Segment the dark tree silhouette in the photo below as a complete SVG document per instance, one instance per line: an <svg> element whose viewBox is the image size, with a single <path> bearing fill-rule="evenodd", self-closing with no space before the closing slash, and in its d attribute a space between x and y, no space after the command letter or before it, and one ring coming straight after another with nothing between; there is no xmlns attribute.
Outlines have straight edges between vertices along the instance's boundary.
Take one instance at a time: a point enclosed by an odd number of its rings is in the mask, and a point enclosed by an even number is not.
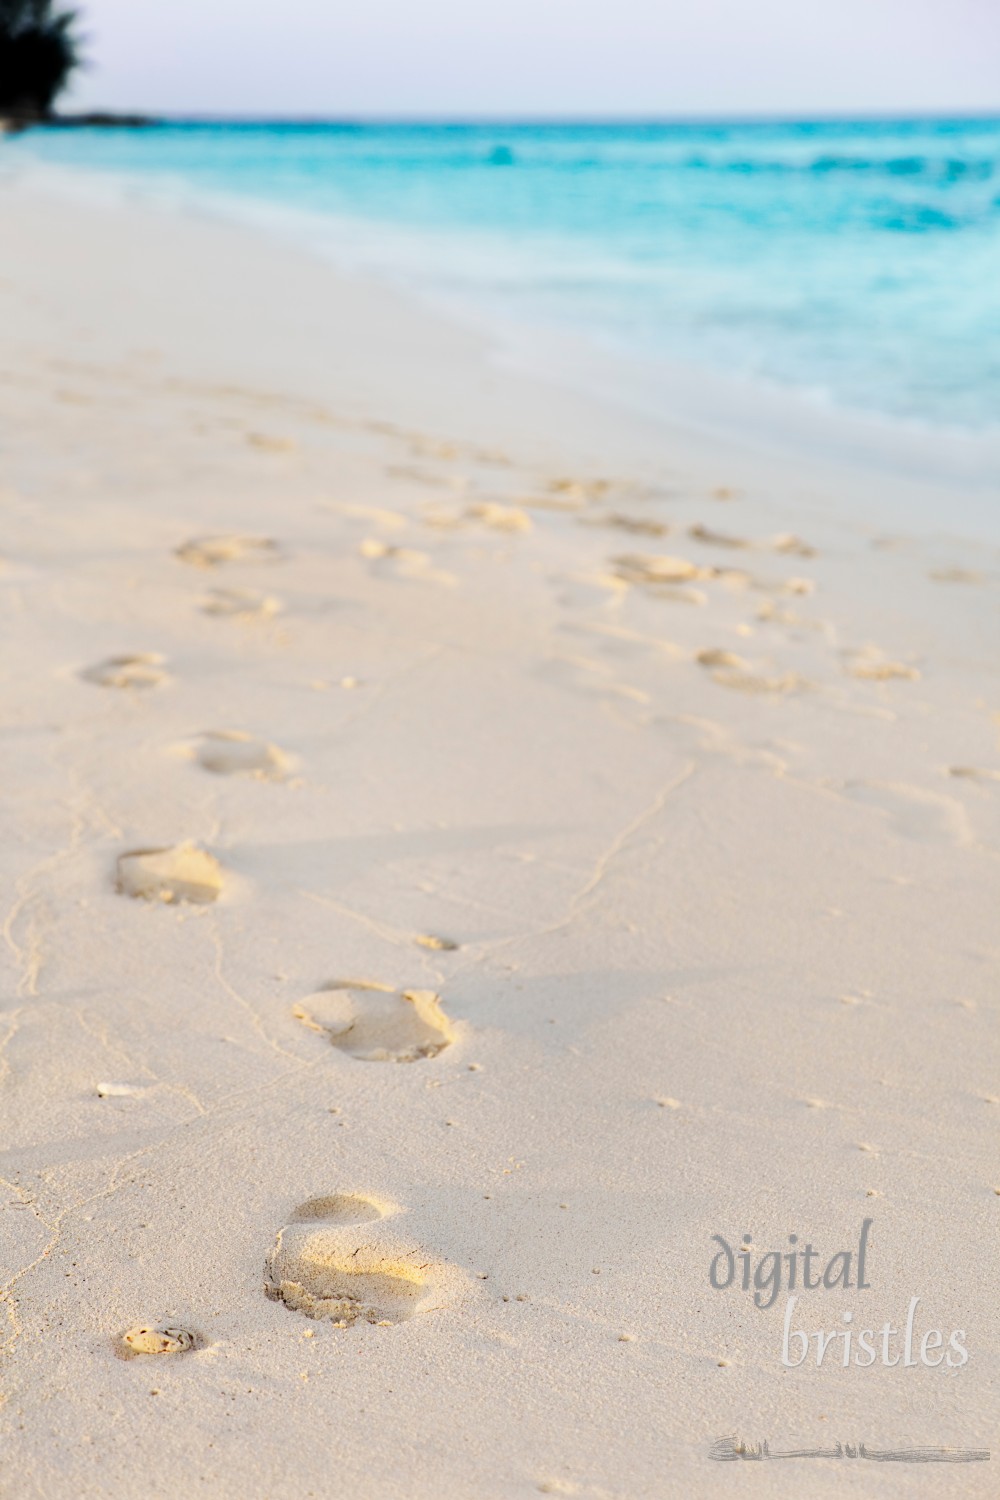
<svg viewBox="0 0 1000 1500"><path fill-rule="evenodd" d="M78 18L73 10L57 9L52 0L0 0L0 116L16 122L26 122L48 116L54 101L79 63L79 45L73 29Z"/></svg>

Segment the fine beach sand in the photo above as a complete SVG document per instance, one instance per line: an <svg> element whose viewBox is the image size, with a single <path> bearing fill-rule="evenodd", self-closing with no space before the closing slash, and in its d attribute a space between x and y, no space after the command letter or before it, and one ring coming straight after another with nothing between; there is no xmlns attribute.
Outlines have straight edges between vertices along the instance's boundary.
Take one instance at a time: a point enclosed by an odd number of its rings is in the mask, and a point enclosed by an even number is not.
<svg viewBox="0 0 1000 1500"><path fill-rule="evenodd" d="M778 1447L995 1447L1000 1096L996 1011L1000 767L999 550L886 522L930 503L914 482L791 463L632 416L504 366L484 339L265 235L141 203L60 199L23 178L0 188L0 577L5 653L0 1255L0 1488L6 1496L402 1497L507 1500L543 1493L600 1497L995 1495L995 1464L712 1463L710 1444L728 1434ZM806 1330L899 1324L918 1295L917 1329L965 1330L964 1368L781 1366L783 1294L768 1311L708 1283L714 1234L762 1252L812 1241L823 1260L855 1244L869 1217L868 1289L803 1294L794 1321Z"/></svg>

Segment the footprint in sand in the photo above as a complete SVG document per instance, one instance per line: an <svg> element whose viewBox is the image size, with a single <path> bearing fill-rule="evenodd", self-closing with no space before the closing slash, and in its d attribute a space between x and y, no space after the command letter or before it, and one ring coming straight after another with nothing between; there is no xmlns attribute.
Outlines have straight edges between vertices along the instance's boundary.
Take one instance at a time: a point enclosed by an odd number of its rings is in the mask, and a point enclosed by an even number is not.
<svg viewBox="0 0 1000 1500"><path fill-rule="evenodd" d="M470 504L464 512L466 517L492 529L510 532L526 532L532 530L533 522L525 510L517 506L495 502L483 501Z"/></svg>
<svg viewBox="0 0 1000 1500"><path fill-rule="evenodd" d="M453 940L436 934L417 934L414 940L418 946L431 950L452 952L458 950L459 944Z"/></svg>
<svg viewBox="0 0 1000 1500"><path fill-rule="evenodd" d="M203 612L211 616L250 619L264 619L272 617L280 612L282 605L276 597L245 589L214 589L209 591L202 606Z"/></svg>
<svg viewBox="0 0 1000 1500"><path fill-rule="evenodd" d="M955 583L973 585L982 584L985 580L984 575L980 572L959 567L949 567L932 570L928 576L934 581L946 583Z"/></svg>
<svg viewBox="0 0 1000 1500"><path fill-rule="evenodd" d="M362 557L372 563L372 571L379 575L392 575L408 580L447 586L453 586L457 580L451 573L434 567L430 555L421 551L388 544L378 539L370 538L362 542L359 550Z"/></svg>
<svg viewBox="0 0 1000 1500"><path fill-rule="evenodd" d="M346 980L331 983L292 1009L296 1018L311 1029L326 1035L335 1047L360 1061L405 1063L435 1057L455 1040L453 1025L442 1011L440 996L429 990L400 991L374 982Z"/></svg>
<svg viewBox="0 0 1000 1500"><path fill-rule="evenodd" d="M1000 770L973 767L969 766L953 766L948 768L947 774L951 777L971 780L981 782L1000 782Z"/></svg>
<svg viewBox="0 0 1000 1500"><path fill-rule="evenodd" d="M447 474L443 475L415 465L394 464L387 466L386 472L389 477L398 480L415 483L424 488L431 487L456 491L465 490L467 483L466 476L459 474Z"/></svg>
<svg viewBox="0 0 1000 1500"><path fill-rule="evenodd" d="M772 695L784 695L801 691L810 685L796 673L786 673L776 676L761 675L750 672L741 667L735 668L721 668L712 672L712 678L718 684L731 689L749 694Z"/></svg>
<svg viewBox="0 0 1000 1500"><path fill-rule="evenodd" d="M296 1209L290 1222L279 1231L265 1264L264 1293L293 1311L346 1328L361 1320L378 1326L395 1324L410 1319L427 1299L435 1269L423 1250L401 1241L391 1230L392 1210L360 1196L335 1194L312 1198Z"/></svg>
<svg viewBox="0 0 1000 1500"><path fill-rule="evenodd" d="M269 780L284 780L293 767L292 759L276 746L244 731L205 731L192 744L185 747L185 752L205 770L217 775L240 775Z"/></svg>
<svg viewBox="0 0 1000 1500"><path fill-rule="evenodd" d="M669 555L625 554L611 559L616 576L625 583L653 589L659 597L675 597L677 587L697 580L714 579L730 589L741 590L752 588L767 592L804 594L813 591L812 580L797 578L783 579L775 582L754 578L744 569L730 567L702 566L684 558Z"/></svg>
<svg viewBox="0 0 1000 1500"><path fill-rule="evenodd" d="M582 518L583 524L612 528L625 531L633 534L660 537L669 534L670 528L667 523L643 517L635 517L622 513L611 513L599 516Z"/></svg>
<svg viewBox="0 0 1000 1500"><path fill-rule="evenodd" d="M169 903L209 904L215 901L223 888L223 872L216 858L190 841L177 846L129 851L119 856L117 863L117 888L120 893L139 899Z"/></svg>
<svg viewBox="0 0 1000 1500"><path fill-rule="evenodd" d="M697 663L708 670L713 680L723 686L742 692L761 694L785 694L801 690L809 684L795 673L786 673L779 676L770 676L753 673L745 661L737 655L724 649L710 648L698 652L694 658Z"/></svg>
<svg viewBox="0 0 1000 1500"><path fill-rule="evenodd" d="M911 665L888 659L879 649L871 646L842 653L845 660L844 670L846 674L862 680L878 681L901 680L919 680L921 675L919 669Z"/></svg>
<svg viewBox="0 0 1000 1500"><path fill-rule="evenodd" d="M200 537L191 539L176 549L175 555L186 564L204 569L213 568L229 562L260 562L276 560L280 553L276 542L267 538L232 534Z"/></svg>
<svg viewBox="0 0 1000 1500"><path fill-rule="evenodd" d="M550 493L570 499L580 504L604 498L613 487L611 481L606 479L582 480L566 477L558 477L549 481L547 488Z"/></svg>
<svg viewBox="0 0 1000 1500"><path fill-rule="evenodd" d="M734 587L747 587L762 592L780 595L789 595L805 597L813 594L816 589L815 581L806 577L794 576L777 579L765 579L744 574L737 570L730 570L726 572L720 572L719 576Z"/></svg>
<svg viewBox="0 0 1000 1500"><path fill-rule="evenodd" d="M743 668L746 664L737 654L721 648L706 648L696 653L695 660L698 664L708 669L727 668Z"/></svg>
<svg viewBox="0 0 1000 1500"><path fill-rule="evenodd" d="M155 687L165 682L168 674L163 670L164 657L155 653L141 653L132 655L114 656L81 671L79 675L84 680L102 686L120 689L142 690Z"/></svg>
<svg viewBox="0 0 1000 1500"><path fill-rule="evenodd" d="M295 451L297 445L293 439L259 432L248 432L245 439L249 445L261 451L273 453L290 453Z"/></svg>
<svg viewBox="0 0 1000 1500"><path fill-rule="evenodd" d="M142 1323L133 1326L121 1335L117 1351L122 1358L129 1359L144 1355L178 1354L187 1352L197 1347L200 1341L198 1335L191 1331L175 1325L159 1325L151 1323Z"/></svg>
<svg viewBox="0 0 1000 1500"><path fill-rule="evenodd" d="M815 556L815 549L794 534L790 533L779 533L763 541L754 541L730 534L717 532L700 524L689 527L689 535L695 540L705 545L729 549L749 549L768 550L782 554L810 558Z"/></svg>
<svg viewBox="0 0 1000 1500"><path fill-rule="evenodd" d="M775 552L809 558L816 556L816 549L793 533L780 533L772 536L768 544Z"/></svg>
<svg viewBox="0 0 1000 1500"><path fill-rule="evenodd" d="M973 841L964 806L954 798L903 784L864 782L844 783L843 794L851 799L873 807L886 816L895 832L910 839L954 845L967 845Z"/></svg>
<svg viewBox="0 0 1000 1500"><path fill-rule="evenodd" d="M714 576L715 569L701 567L687 559L665 555L623 554L612 560L616 575L627 583L642 585L674 585Z"/></svg>
<svg viewBox="0 0 1000 1500"><path fill-rule="evenodd" d="M796 629L823 633L830 637L831 629L828 621L803 615L789 608L777 605L772 599L765 599L760 602L755 611L755 618L763 623L792 627Z"/></svg>
<svg viewBox="0 0 1000 1500"><path fill-rule="evenodd" d="M748 549L752 544L743 538L715 531L699 523L691 526L688 534L695 540L703 544L719 548L736 549Z"/></svg>

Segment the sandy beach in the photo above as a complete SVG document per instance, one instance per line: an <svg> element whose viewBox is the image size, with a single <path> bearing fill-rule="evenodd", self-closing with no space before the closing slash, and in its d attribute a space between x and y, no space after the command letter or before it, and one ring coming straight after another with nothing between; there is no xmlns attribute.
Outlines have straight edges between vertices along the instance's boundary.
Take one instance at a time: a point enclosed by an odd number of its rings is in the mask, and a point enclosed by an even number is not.
<svg viewBox="0 0 1000 1500"><path fill-rule="evenodd" d="M254 230L132 201L55 195L27 174L0 182L0 584L5 652L0 1268L0 1489L19 1500L195 1494L230 1500L517 1500L540 1493L603 1499L995 1495L1000 1095L996 986L1000 803L999 546L904 518L949 513L946 483L806 459L639 414L516 367L482 334ZM866 1449L994 1450L992 1462L864 1462ZM742 1462L737 1442L830 1454L797 1463ZM804 1286L808 1243L828 1284ZM846 1329L875 1331L869 1363Z"/></svg>

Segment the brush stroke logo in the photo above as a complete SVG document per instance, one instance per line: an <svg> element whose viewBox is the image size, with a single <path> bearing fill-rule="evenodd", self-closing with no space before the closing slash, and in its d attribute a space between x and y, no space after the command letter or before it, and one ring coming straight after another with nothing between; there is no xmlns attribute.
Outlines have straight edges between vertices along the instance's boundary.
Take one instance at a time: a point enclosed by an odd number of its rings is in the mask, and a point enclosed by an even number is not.
<svg viewBox="0 0 1000 1500"><path fill-rule="evenodd" d="M767 1440L757 1444L749 1444L733 1436L727 1436L714 1442L708 1454L710 1459L723 1462L821 1458L832 1459L848 1458L879 1462L914 1463L961 1463L991 1461L991 1450L942 1447L923 1447L892 1449L875 1449L863 1443L854 1444L837 1442L830 1447L811 1449L772 1450Z"/></svg>

